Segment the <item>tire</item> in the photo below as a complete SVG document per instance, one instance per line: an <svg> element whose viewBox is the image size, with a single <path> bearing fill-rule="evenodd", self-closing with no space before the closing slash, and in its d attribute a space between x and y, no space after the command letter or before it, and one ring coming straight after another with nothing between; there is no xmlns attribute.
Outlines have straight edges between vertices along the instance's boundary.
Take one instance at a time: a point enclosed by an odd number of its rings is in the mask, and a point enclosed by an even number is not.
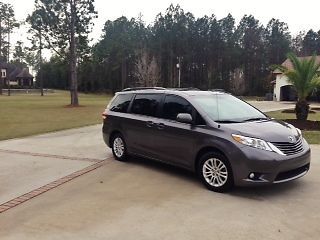
<svg viewBox="0 0 320 240"><path fill-rule="evenodd" d="M234 186L234 182L232 170L230 164L225 156L219 153L213 152L208 152L200 157L197 168L197 172L199 177L205 186L210 190L216 192L225 192L229 190Z"/></svg>
<svg viewBox="0 0 320 240"><path fill-rule="evenodd" d="M114 156L116 160L121 161L126 161L128 157L127 153L126 144L124 138L121 134L117 133L112 138L111 145L113 156Z"/></svg>

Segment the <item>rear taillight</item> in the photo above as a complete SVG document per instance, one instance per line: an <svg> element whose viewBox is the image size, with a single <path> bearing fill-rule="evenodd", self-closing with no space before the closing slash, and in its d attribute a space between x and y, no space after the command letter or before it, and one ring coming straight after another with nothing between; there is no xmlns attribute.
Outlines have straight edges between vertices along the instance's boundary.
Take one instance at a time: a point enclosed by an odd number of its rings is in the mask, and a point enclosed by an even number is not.
<svg viewBox="0 0 320 240"><path fill-rule="evenodd" d="M108 114L107 115L107 110L105 110L102 114L102 119L105 120L106 119Z"/></svg>

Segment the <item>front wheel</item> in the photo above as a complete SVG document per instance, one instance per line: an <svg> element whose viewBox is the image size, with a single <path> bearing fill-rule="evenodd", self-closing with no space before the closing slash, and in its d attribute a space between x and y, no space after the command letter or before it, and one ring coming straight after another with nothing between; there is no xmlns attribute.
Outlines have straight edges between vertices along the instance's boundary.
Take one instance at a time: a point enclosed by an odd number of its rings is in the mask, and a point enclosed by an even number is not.
<svg viewBox="0 0 320 240"><path fill-rule="evenodd" d="M111 142L112 150L113 154L116 159L120 161L125 161L127 158L127 154L125 141L122 135L120 134L115 134L112 139L112 144Z"/></svg>
<svg viewBox="0 0 320 240"><path fill-rule="evenodd" d="M197 170L198 171L198 175L203 183L209 190L217 192L225 192L231 189L234 184L232 170L228 161L224 155L214 152L210 152L205 154L200 158Z"/></svg>

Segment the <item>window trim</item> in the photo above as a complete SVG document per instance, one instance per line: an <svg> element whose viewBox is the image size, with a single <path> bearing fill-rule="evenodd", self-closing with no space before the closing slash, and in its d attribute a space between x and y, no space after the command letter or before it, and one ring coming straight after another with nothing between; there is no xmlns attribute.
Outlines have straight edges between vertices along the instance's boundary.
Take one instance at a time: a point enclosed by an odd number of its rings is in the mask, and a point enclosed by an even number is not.
<svg viewBox="0 0 320 240"><path fill-rule="evenodd" d="M135 93L132 95L134 95L129 105L127 113L133 114L139 116L149 117L156 118L161 118L160 111L161 110L164 98L165 93ZM140 96L143 95L160 95L160 99L159 104L157 107L156 112L156 116L152 116L143 114L140 114L132 112L132 108L134 100L135 100L138 95Z"/></svg>
<svg viewBox="0 0 320 240"><path fill-rule="evenodd" d="M109 103L107 107L107 108L110 112L114 112L118 113L125 114L129 113L129 110L132 103L132 100L134 96L134 94L130 93L128 94L116 94L114 97ZM127 109L126 112L122 112L112 111L111 109L112 103L114 103L120 96L124 95L123 96L127 95L131 95L130 101Z"/></svg>
<svg viewBox="0 0 320 240"><path fill-rule="evenodd" d="M164 94L165 96L163 97L160 111L160 115L159 115L161 119L172 122L181 124L185 124L187 123L182 123L172 119L168 119L163 117L164 108L165 100L167 96L172 96L180 98L186 101L190 104L192 109L192 113L191 115L193 120L191 124L191 125L196 126L207 126L207 123L205 119L194 106L189 100L179 95L170 93L171 94ZM195 124L196 117L196 113L200 114L199 115L203 120L205 124ZM188 125L190 125L189 123Z"/></svg>

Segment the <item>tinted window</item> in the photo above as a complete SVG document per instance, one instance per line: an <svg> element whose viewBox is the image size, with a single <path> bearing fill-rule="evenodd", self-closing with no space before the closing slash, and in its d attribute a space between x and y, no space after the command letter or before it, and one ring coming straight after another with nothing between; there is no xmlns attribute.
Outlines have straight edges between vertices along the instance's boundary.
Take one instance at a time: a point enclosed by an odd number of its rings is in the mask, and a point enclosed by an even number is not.
<svg viewBox="0 0 320 240"><path fill-rule="evenodd" d="M157 116L157 110L161 100L162 95L160 94L137 94L133 102L131 112L133 113L145 115L150 116Z"/></svg>
<svg viewBox="0 0 320 240"><path fill-rule="evenodd" d="M177 115L180 113L188 113L192 115L192 107L190 103L184 99L180 97L172 95L168 95L165 99L163 109L163 118L167 119L176 120Z"/></svg>
<svg viewBox="0 0 320 240"><path fill-rule="evenodd" d="M119 94L112 102L109 108L112 111L126 113L128 109L129 105L133 95L131 94Z"/></svg>

